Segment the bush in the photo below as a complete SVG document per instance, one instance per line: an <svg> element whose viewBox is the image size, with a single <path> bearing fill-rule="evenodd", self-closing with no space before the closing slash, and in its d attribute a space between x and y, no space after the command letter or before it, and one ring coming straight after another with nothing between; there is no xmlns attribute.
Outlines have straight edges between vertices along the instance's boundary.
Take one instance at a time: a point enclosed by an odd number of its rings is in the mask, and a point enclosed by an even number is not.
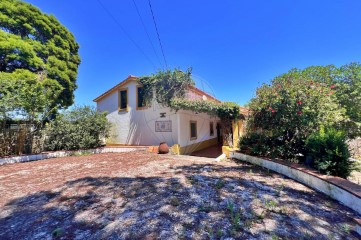
<svg viewBox="0 0 361 240"><path fill-rule="evenodd" d="M257 89L255 98L252 98L248 106L251 114L248 120L248 129L255 129L260 131L265 135L283 143L275 145L272 141L270 148L276 147L273 152L279 158L287 160L300 160L300 156L305 155L305 143L307 138L313 133L323 124L330 126L341 127L348 118L345 108L340 106L337 95L341 89L332 81L326 79L333 79L334 75L329 67L312 67L304 70L294 69L273 79L269 84L264 84Z"/></svg>
<svg viewBox="0 0 361 240"><path fill-rule="evenodd" d="M312 134L309 136L306 142L306 149L308 156L314 160L314 167L323 173L330 175L338 176L344 178L348 177L355 166L350 160L350 154L346 140L346 135L341 131L332 128L325 130L321 127L320 131Z"/></svg>
<svg viewBox="0 0 361 240"><path fill-rule="evenodd" d="M73 150L95 148L102 145L102 140L109 135L110 124L106 118L106 113L99 113L94 107L86 106L76 107L73 109L65 112L58 115L55 120L50 121L46 127L46 135L45 148L48 150Z"/></svg>
<svg viewBox="0 0 361 240"><path fill-rule="evenodd" d="M241 138L239 144L240 151L241 151L248 154L256 156L265 156L265 157L270 155L272 151L272 139L269 137L261 133L256 132L252 132Z"/></svg>
<svg viewBox="0 0 361 240"><path fill-rule="evenodd" d="M265 136L259 133L253 132L241 138L239 142L239 147L240 151L245 153L257 156L265 156L266 152L267 154L267 149L265 149L263 148L265 140L264 139Z"/></svg>
<svg viewBox="0 0 361 240"><path fill-rule="evenodd" d="M291 145L287 145L283 144L283 139L277 137L269 136L263 133L257 132L250 132L245 136L240 139L239 145L240 151L250 155L268 157L273 158L277 158L280 156L289 156L288 160L293 155L293 150L289 148L295 146Z"/></svg>

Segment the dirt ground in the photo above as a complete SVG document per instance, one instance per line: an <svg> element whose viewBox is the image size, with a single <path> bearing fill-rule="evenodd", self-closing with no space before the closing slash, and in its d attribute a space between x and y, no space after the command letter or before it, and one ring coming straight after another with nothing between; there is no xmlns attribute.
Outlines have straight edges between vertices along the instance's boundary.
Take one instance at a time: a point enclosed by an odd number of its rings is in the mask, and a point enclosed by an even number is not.
<svg viewBox="0 0 361 240"><path fill-rule="evenodd" d="M355 171L351 172L351 174L347 179L352 182L357 183L355 184L361 185L361 171L357 170L359 171Z"/></svg>
<svg viewBox="0 0 361 240"><path fill-rule="evenodd" d="M0 166L0 239L360 239L354 231L352 217L359 217L357 213L322 194L290 179L255 166L233 161L217 162L204 158L183 156L157 155L145 152L134 152L130 153L113 153L53 159Z"/></svg>

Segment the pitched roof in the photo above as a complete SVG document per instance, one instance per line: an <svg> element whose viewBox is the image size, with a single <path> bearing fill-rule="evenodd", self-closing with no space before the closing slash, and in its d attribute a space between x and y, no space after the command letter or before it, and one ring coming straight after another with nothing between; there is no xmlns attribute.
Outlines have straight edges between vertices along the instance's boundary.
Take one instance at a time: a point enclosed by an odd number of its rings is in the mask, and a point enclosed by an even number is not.
<svg viewBox="0 0 361 240"><path fill-rule="evenodd" d="M125 85L131 81L135 81L139 78L135 77L137 76L129 75L127 78L113 87L99 96L92 101L97 102L101 100L112 93L116 91L120 88Z"/></svg>
<svg viewBox="0 0 361 240"><path fill-rule="evenodd" d="M131 81L137 81L138 77L131 75L130 74L127 78L113 87L99 96L92 101L97 102L103 99L112 93L116 91L120 88L125 85ZM191 91L201 96L205 95L208 99L210 99L219 103L221 103L221 101L212 96L197 88L193 86L190 86L190 91Z"/></svg>
<svg viewBox="0 0 361 240"><path fill-rule="evenodd" d="M131 75L130 74L127 78L113 87L99 96L92 101L97 102L101 100L112 93L116 91L120 88L125 85L131 81L137 81L138 77ZM190 91L192 91L197 94L201 96L205 96L209 99L218 103L221 103L221 101L216 98L197 88L193 86L190 86ZM250 112L250 111L248 108L240 106L240 113L245 116L248 116Z"/></svg>
<svg viewBox="0 0 361 240"><path fill-rule="evenodd" d="M218 103L221 103L221 101L212 96L201 90L193 86L190 86L190 91L192 91L197 94L201 96L203 96L203 95L207 97L207 98L212 100Z"/></svg>
<svg viewBox="0 0 361 240"><path fill-rule="evenodd" d="M249 109L245 107L240 106L240 113L245 116L248 116L250 113L250 109Z"/></svg>

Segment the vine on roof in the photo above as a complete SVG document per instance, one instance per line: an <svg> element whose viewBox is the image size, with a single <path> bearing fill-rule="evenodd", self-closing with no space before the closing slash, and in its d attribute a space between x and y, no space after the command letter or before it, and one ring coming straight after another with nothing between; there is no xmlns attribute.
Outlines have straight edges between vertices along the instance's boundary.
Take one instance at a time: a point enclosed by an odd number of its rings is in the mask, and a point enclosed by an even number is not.
<svg viewBox="0 0 361 240"><path fill-rule="evenodd" d="M240 111L240 107L238 104L231 102L227 102L219 103L212 101L196 100L186 99L186 94L188 91L190 86L195 86L195 83L191 77L192 68L188 68L186 72L184 72L178 69L164 71L160 71L151 76L143 76L138 79L139 83L143 86L142 90L143 100L146 105L150 105L154 98L157 102L163 106L168 107L176 111L181 110L188 110L201 113L206 113L212 115L217 116L221 119L233 120L241 117Z"/></svg>
<svg viewBox="0 0 361 240"><path fill-rule="evenodd" d="M228 119L232 120L236 119L243 118L240 112L240 107L238 104L231 102L225 102L219 103L211 101L197 100L193 100L174 98L171 102L171 108L177 111L182 109L183 110L188 110L201 113L206 113L212 115L217 116L221 119Z"/></svg>
<svg viewBox="0 0 361 240"><path fill-rule="evenodd" d="M155 74L151 76L144 76L139 78L138 81L142 84L143 88L142 90L143 100L146 105L150 105L155 95L155 100L160 104L167 107L171 107L171 103L172 99L177 98L184 98L188 90L189 86L193 86L196 84L191 77L191 73L192 69L188 68L186 72L184 72L178 69L162 71L159 71Z"/></svg>

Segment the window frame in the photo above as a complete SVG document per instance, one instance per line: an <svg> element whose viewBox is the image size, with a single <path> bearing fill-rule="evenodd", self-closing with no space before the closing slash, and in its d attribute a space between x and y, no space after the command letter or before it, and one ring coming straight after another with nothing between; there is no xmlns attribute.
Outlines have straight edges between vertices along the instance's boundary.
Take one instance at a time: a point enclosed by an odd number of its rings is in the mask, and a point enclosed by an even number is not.
<svg viewBox="0 0 361 240"><path fill-rule="evenodd" d="M147 106L145 104L141 107L139 107L139 88L143 88L143 86L139 85L137 85L136 88L136 110L143 110L147 108Z"/></svg>
<svg viewBox="0 0 361 240"><path fill-rule="evenodd" d="M191 120L190 121L190 126L189 124L190 128L190 140L196 140L198 136L197 129L197 121ZM192 124L195 124L195 137L192 137Z"/></svg>
<svg viewBox="0 0 361 240"><path fill-rule="evenodd" d="M128 112L129 102L129 93L128 88L120 88L118 91L118 112ZM126 91L126 106L125 108L121 108L121 93L122 91Z"/></svg>
<svg viewBox="0 0 361 240"><path fill-rule="evenodd" d="M210 123L210 136L214 136L214 123L212 120Z"/></svg>

